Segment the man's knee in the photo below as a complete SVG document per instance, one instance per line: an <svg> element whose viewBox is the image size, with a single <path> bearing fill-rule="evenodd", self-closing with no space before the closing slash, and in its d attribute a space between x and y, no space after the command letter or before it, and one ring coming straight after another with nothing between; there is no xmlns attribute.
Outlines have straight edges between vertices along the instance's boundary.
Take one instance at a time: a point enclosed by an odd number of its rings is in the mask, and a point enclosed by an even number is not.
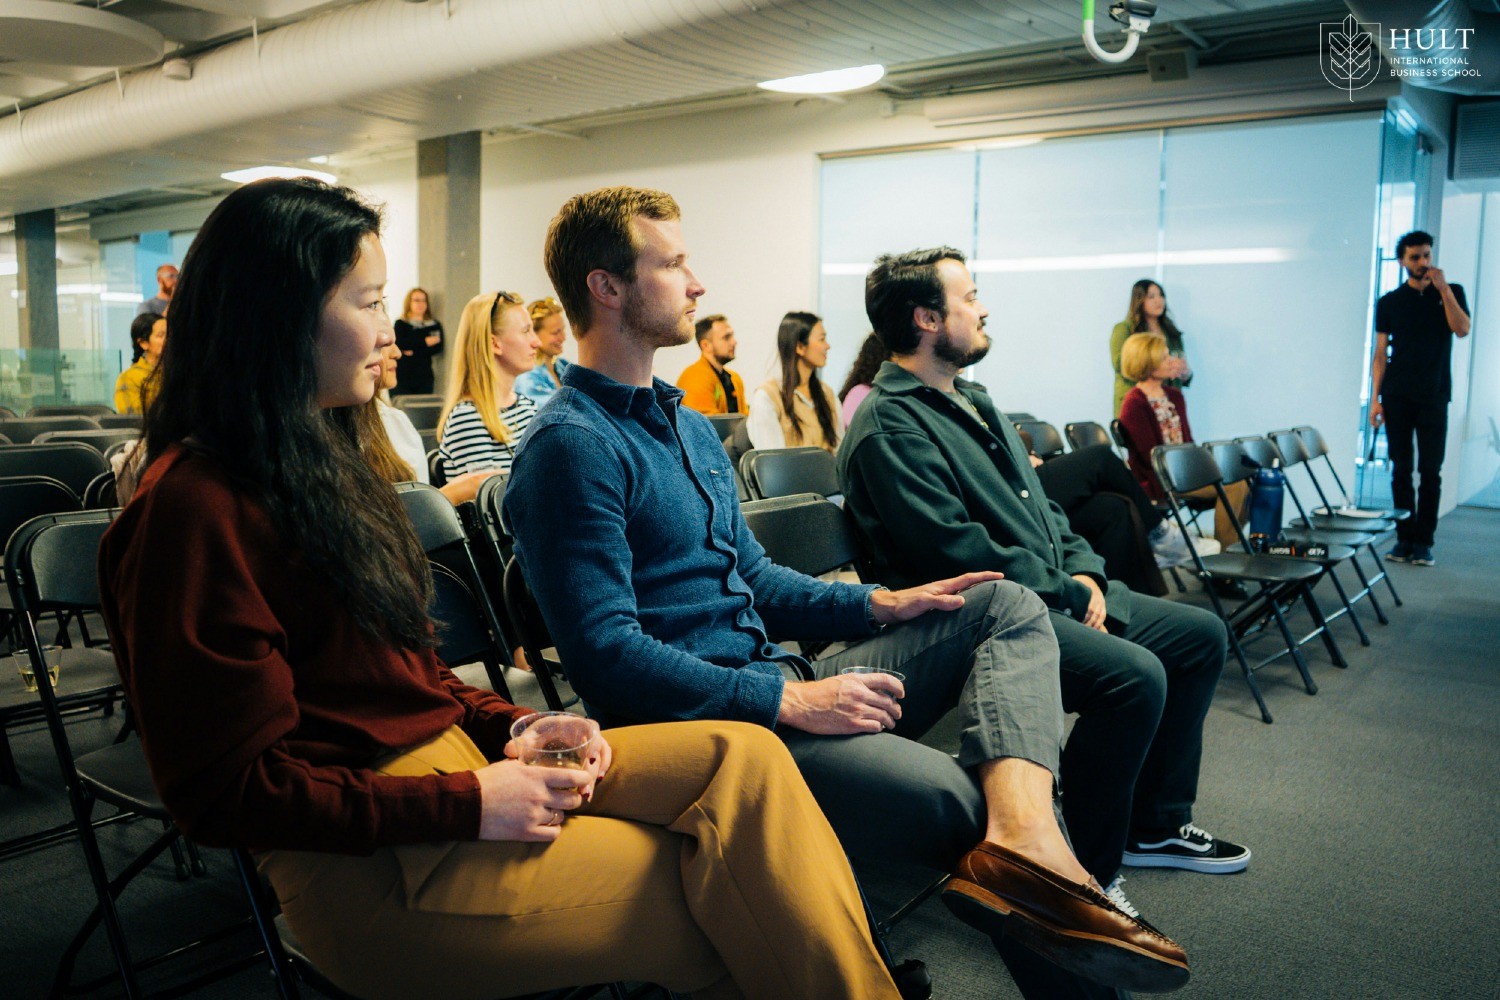
<svg viewBox="0 0 1500 1000"><path fill-rule="evenodd" d="M991 635L1017 627L1036 627L1039 623L1047 621L1047 609L1041 598L1032 590L1008 580L985 582L964 593L966 608L972 605L983 609L983 613L993 621L990 630Z"/></svg>
<svg viewBox="0 0 1500 1000"><path fill-rule="evenodd" d="M1180 622L1178 626L1190 645L1198 654L1194 659L1200 661L1205 669L1221 670L1228 655L1228 637L1227 626L1218 616L1204 609L1185 605L1177 605L1180 609Z"/></svg>

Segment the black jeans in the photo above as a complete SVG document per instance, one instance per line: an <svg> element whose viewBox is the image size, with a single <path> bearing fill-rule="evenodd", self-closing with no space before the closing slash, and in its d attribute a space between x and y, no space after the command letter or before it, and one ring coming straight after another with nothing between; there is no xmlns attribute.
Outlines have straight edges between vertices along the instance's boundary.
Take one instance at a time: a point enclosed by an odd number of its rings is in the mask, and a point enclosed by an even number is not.
<svg viewBox="0 0 1500 1000"><path fill-rule="evenodd" d="M1118 871L1128 834L1177 828L1192 819L1201 759L1203 724L1226 658L1227 634L1221 619L1206 610L1132 593L1130 623L1122 628L1111 621L1108 635L1057 612L1051 615L1060 650L1063 708L1080 715L1066 743L1062 760L1063 812L1078 861L1106 887Z"/></svg>
<svg viewBox="0 0 1500 1000"><path fill-rule="evenodd" d="M1035 470L1049 499L1060 505L1071 526L1105 562L1107 577L1122 581L1135 591L1161 597L1168 592L1147 537L1164 517L1140 487L1131 472L1107 445L1096 445L1053 458Z"/></svg>
<svg viewBox="0 0 1500 1000"><path fill-rule="evenodd" d="M1396 524L1398 541L1428 547L1433 544L1441 495L1441 467L1445 453L1448 404L1396 397L1382 401L1392 469L1392 498L1394 507L1413 511L1411 517ZM1419 488L1414 492L1412 476L1414 463L1420 478Z"/></svg>

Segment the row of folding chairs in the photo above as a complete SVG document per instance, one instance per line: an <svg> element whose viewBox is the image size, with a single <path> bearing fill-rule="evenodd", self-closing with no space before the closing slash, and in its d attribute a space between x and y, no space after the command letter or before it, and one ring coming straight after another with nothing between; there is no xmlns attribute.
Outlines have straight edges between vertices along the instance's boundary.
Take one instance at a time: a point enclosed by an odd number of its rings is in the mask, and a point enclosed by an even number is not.
<svg viewBox="0 0 1500 1000"><path fill-rule="evenodd" d="M1362 646L1371 643L1356 606L1365 601L1381 625L1390 624L1377 590L1382 582L1395 606L1402 603L1377 548L1394 532L1396 522L1409 516L1405 510L1360 508L1351 501L1318 429L1307 426L1253 436L1195 444L1161 445L1152 451L1153 467L1166 492L1172 514L1185 532L1189 524L1185 495L1210 488L1230 516L1240 540L1239 550L1204 556L1193 550L1194 572L1207 584L1233 580L1251 589L1247 597L1228 607L1215 586L1206 588L1214 607L1229 628L1230 646L1265 723L1274 721L1255 677L1256 671L1286 656L1295 664L1309 695L1318 691L1301 648L1315 638L1321 641L1335 667L1348 666L1331 625L1345 617ZM1283 531L1288 541L1315 554L1291 556L1254 552L1224 488L1226 484L1248 480L1262 467L1281 466L1285 479L1285 492L1298 513ZM1282 640L1279 648L1252 665L1246 649L1251 641L1276 635ZM1324 612L1312 589L1327 578L1341 606L1331 614ZM1314 628L1300 637L1293 634L1287 615L1299 604L1307 610ZM1320 505L1308 506L1296 484L1299 477L1317 493ZM1347 588L1337 571L1347 566L1359 583ZM1323 459L1323 475L1315 467L1317 458Z"/></svg>
<svg viewBox="0 0 1500 1000"><path fill-rule="evenodd" d="M80 404L52 404L32 406L22 414L10 407L0 405L0 418L69 416L79 415L88 416L108 416L117 414L113 407L104 403L82 403Z"/></svg>

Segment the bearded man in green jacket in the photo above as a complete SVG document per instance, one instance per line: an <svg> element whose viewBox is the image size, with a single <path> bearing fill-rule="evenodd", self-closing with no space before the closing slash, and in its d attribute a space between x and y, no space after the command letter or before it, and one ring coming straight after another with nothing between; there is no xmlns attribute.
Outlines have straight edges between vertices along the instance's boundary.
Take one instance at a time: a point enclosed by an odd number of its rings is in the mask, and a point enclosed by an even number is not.
<svg viewBox="0 0 1500 1000"><path fill-rule="evenodd" d="M1016 431L982 388L956 375L985 356L990 346L976 287L960 251L945 247L880 258L866 280L866 314L894 358L883 365L838 450L839 482L876 579L890 587L977 570L996 570L1038 594L1047 605L1059 646L1063 707L1081 715L1064 750L1061 773L1064 813L1078 859L1118 902L1125 900L1116 877L1120 863L1218 873L1244 870L1250 851L1209 834L1191 822L1201 760L1203 723L1227 654L1224 623L1207 611L1136 593L1105 576L1103 560L1070 527L1061 509L1049 501Z"/></svg>

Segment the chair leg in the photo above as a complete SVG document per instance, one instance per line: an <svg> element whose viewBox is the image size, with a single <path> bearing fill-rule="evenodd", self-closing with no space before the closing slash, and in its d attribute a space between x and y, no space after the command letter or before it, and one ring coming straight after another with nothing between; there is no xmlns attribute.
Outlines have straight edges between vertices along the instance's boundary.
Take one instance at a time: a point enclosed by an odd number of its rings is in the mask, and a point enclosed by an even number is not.
<svg viewBox="0 0 1500 1000"><path fill-rule="evenodd" d="M1347 668L1347 664L1332 632L1328 619L1313 594L1311 584L1303 584L1302 595L1316 626L1315 632L1320 636L1331 661L1336 667Z"/></svg>
<svg viewBox="0 0 1500 1000"><path fill-rule="evenodd" d="M1379 574L1384 580L1396 607L1402 607L1403 603L1393 584L1387 569L1374 543L1372 543L1369 548Z"/></svg>
<svg viewBox="0 0 1500 1000"><path fill-rule="evenodd" d="M1169 566L1168 570L1175 584L1178 593L1181 594L1186 592L1185 586L1178 571L1176 566Z"/></svg>
<svg viewBox="0 0 1500 1000"><path fill-rule="evenodd" d="M1342 584L1331 566L1328 575L1346 610L1348 616L1353 624L1362 645L1369 646L1370 640Z"/></svg>
<svg viewBox="0 0 1500 1000"><path fill-rule="evenodd" d="M8 738L8 733L0 726L0 783L13 787L20 787L21 783L19 773Z"/></svg>
<svg viewBox="0 0 1500 1000"><path fill-rule="evenodd" d="M1361 583L1365 595L1369 600L1378 620L1381 625L1389 625L1389 620L1379 602L1374 586L1364 572L1362 567L1358 561L1357 553L1349 560Z"/></svg>
<svg viewBox="0 0 1500 1000"><path fill-rule="evenodd" d="M1292 633L1282 612L1279 600L1272 599L1269 609L1277 624L1292 658L1304 681L1305 688L1310 695L1317 694L1317 687L1310 675L1307 664L1301 653L1299 645ZM1306 596L1306 588L1304 584L1302 591Z"/></svg>
<svg viewBox="0 0 1500 1000"><path fill-rule="evenodd" d="M1222 602L1212 585L1212 578L1204 577L1203 584L1217 615L1225 623L1230 647L1240 665L1243 675L1260 711L1263 723L1272 724L1273 720L1240 642L1236 627L1226 613Z"/></svg>
<svg viewBox="0 0 1500 1000"><path fill-rule="evenodd" d="M269 906L269 901L247 852L243 849L235 849L231 853L238 874L252 911L252 920L264 947L278 995L283 1000L301 1000L294 972L282 946Z"/></svg>

